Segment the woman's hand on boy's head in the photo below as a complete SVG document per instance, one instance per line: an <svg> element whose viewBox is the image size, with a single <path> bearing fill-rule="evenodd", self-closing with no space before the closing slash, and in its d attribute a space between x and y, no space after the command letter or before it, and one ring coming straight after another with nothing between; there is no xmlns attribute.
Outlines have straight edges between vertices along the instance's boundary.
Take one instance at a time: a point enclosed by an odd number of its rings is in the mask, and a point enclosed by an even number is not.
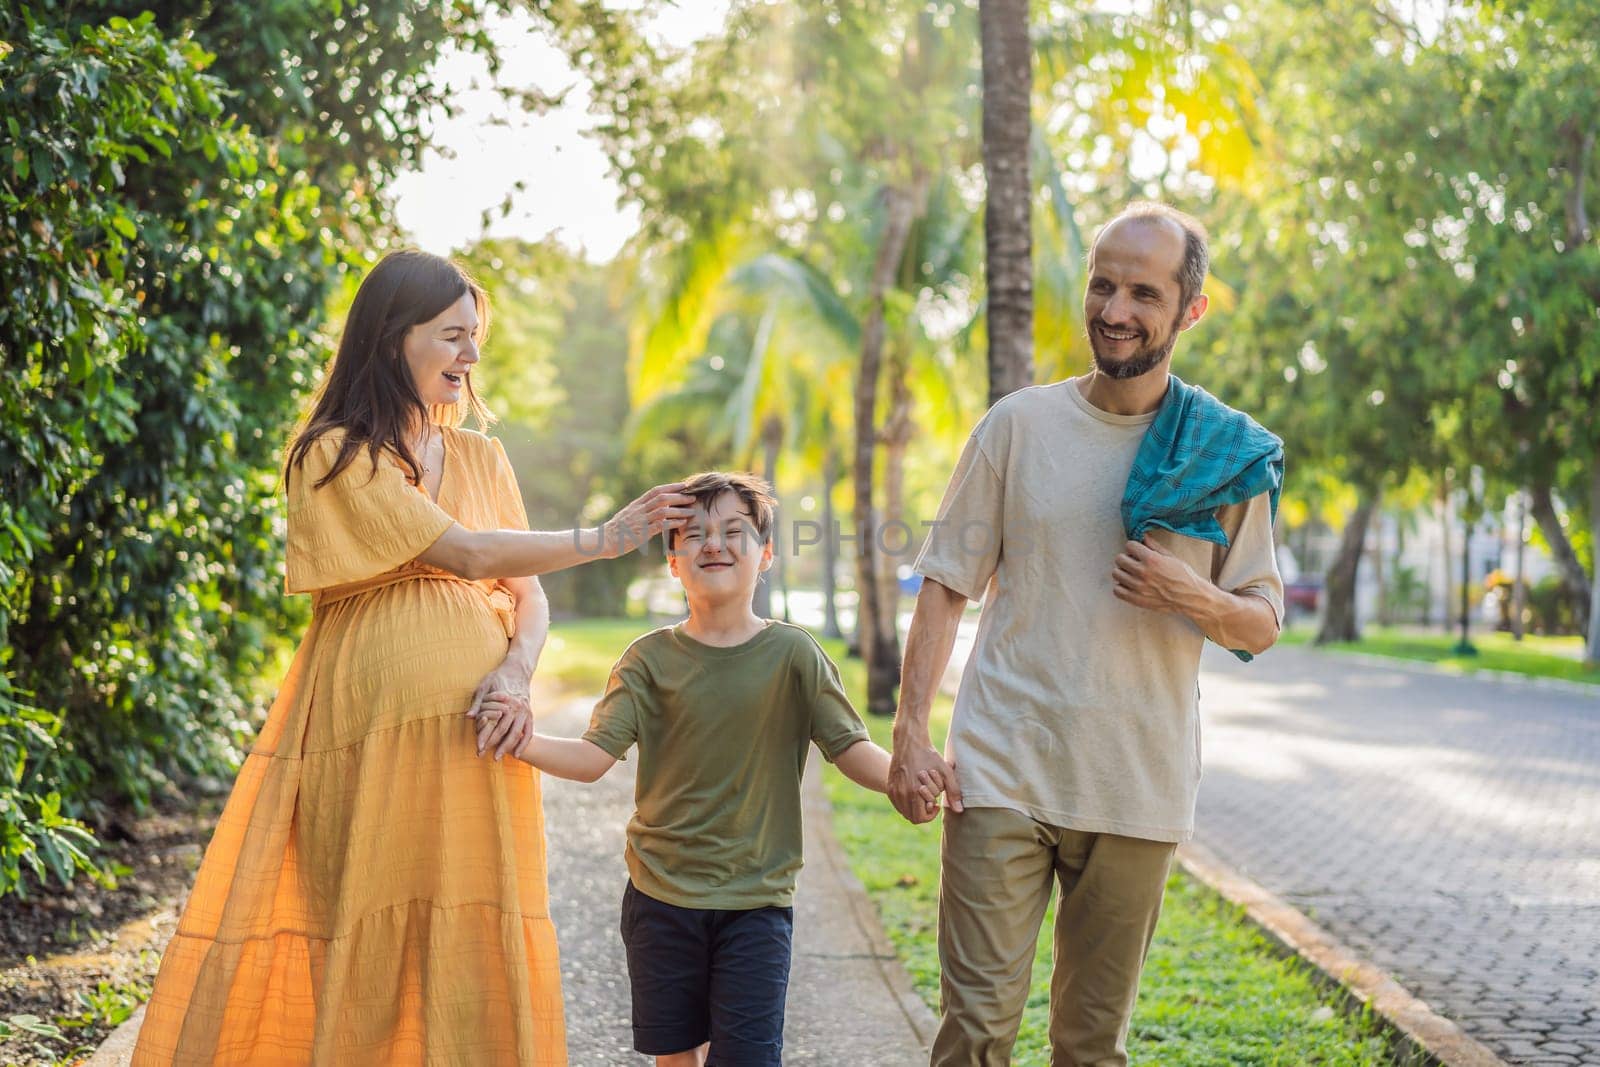
<svg viewBox="0 0 1600 1067"><path fill-rule="evenodd" d="M656 486L625 506L603 525L601 539L603 551L608 557L614 558L643 547L654 536L681 525L694 515L694 498L681 492L684 483L676 482Z"/></svg>

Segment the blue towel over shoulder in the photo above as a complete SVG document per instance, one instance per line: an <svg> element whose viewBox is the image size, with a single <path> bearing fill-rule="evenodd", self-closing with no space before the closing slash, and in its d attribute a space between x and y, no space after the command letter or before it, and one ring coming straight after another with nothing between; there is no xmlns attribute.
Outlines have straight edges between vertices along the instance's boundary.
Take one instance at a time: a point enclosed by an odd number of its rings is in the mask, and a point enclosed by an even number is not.
<svg viewBox="0 0 1600 1067"><path fill-rule="evenodd" d="M1275 519L1283 478L1284 460L1283 441L1247 415L1222 403L1202 388L1188 385L1170 374L1168 392L1135 457L1121 505L1124 527L1130 540L1140 540L1153 527L1226 546L1229 539L1214 515L1217 509L1269 492L1271 512ZM1234 654L1249 662L1251 655L1235 649Z"/></svg>

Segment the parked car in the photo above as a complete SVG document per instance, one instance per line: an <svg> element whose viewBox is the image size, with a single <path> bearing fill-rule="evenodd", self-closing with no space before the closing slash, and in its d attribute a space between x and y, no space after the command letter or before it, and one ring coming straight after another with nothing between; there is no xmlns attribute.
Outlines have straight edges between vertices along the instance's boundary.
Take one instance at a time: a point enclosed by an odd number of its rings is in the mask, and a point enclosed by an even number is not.
<svg viewBox="0 0 1600 1067"><path fill-rule="evenodd" d="M1284 584L1285 612L1290 617L1315 614L1318 609L1324 580L1318 575L1303 575L1296 580Z"/></svg>

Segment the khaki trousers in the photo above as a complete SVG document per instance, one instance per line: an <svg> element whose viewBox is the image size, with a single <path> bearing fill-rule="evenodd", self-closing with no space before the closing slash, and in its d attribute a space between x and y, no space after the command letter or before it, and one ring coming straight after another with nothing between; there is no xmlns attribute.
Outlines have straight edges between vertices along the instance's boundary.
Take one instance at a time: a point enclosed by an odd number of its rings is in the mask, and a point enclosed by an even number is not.
<svg viewBox="0 0 1600 1067"><path fill-rule="evenodd" d="M1003 1067L1009 1062L1027 997L1038 935L1055 880L1062 887L1054 934L1049 1029L1053 1067L1123 1067L1128 1063L1125 1042L1140 976L1159 913L1175 844L1054 827L1005 808L970 808L960 814L944 813L938 931L943 1016L930 1059L933 1067Z"/></svg>

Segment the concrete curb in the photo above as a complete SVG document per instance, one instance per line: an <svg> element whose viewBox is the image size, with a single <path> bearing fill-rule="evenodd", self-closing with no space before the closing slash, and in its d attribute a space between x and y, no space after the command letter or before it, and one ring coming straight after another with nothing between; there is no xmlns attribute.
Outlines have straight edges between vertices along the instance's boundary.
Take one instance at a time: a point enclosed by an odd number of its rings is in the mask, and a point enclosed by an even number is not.
<svg viewBox="0 0 1600 1067"><path fill-rule="evenodd" d="M853 874L846 855L833 830L832 807L824 792L819 775L807 774L805 782L805 819L823 845L822 864L842 890L855 925L870 949L878 972L886 988L904 1015L911 1030L924 1049L931 1048L939 1020L915 991L911 980L882 926L876 909L859 880Z"/></svg>
<svg viewBox="0 0 1600 1067"><path fill-rule="evenodd" d="M77 1062L84 1067L126 1067L131 1061L139 1029L144 1018L146 1005L141 1004L130 1018L116 1028L90 1057Z"/></svg>
<svg viewBox="0 0 1600 1067"><path fill-rule="evenodd" d="M1393 977L1360 956L1289 904L1226 863L1201 844L1192 841L1179 847L1178 859L1187 872L1245 910L1250 918L1273 940L1289 952L1306 961L1358 1003L1371 1007L1396 1037L1400 1063L1407 1065L1440 1065L1444 1067L1506 1067L1506 1062L1400 985Z"/></svg>

